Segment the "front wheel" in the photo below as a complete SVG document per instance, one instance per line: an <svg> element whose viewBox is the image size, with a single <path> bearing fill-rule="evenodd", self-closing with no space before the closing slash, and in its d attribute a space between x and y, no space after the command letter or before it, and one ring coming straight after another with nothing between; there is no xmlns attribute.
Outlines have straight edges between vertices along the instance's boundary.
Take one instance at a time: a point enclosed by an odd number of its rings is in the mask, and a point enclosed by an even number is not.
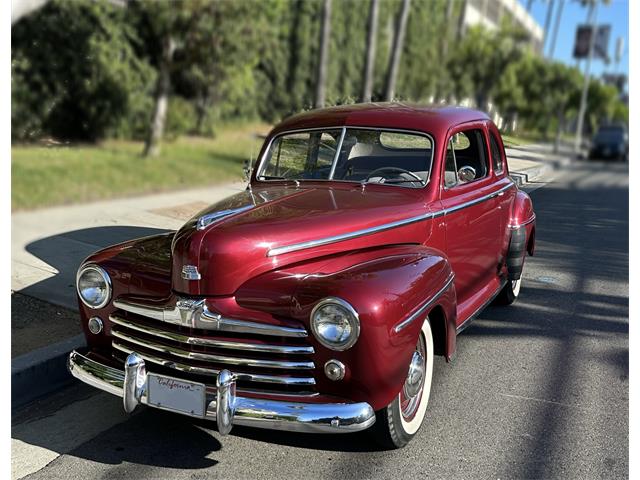
<svg viewBox="0 0 640 480"><path fill-rule="evenodd" d="M413 438L422 424L425 416L430 393L433 369L433 337L428 317L424 323L410 363L409 369L403 386L397 397L386 407L376 412L376 422L374 426L376 439L379 443L388 448L402 448Z"/></svg>

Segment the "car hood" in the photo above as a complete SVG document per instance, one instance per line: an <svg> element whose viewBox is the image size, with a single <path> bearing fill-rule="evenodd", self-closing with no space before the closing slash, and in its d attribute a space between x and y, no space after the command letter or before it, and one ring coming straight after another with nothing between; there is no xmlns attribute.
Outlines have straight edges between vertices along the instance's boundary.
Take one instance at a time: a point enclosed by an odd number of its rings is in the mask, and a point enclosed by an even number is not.
<svg viewBox="0 0 640 480"><path fill-rule="evenodd" d="M298 250L294 252L274 255L273 249L356 232L425 214L424 190L386 186L334 185L316 185L310 186L269 186L236 194L200 212L186 223L175 235L172 244L172 287L178 293L212 296L233 294L242 283L259 274L311 258L367 247L406 243L423 243L429 235L432 222L417 222L355 237L351 239Z"/></svg>

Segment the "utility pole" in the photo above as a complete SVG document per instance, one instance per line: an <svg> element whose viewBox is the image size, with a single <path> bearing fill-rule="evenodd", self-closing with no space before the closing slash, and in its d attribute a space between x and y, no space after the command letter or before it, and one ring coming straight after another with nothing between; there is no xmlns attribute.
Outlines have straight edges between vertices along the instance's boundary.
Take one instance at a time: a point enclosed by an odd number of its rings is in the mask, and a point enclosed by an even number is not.
<svg viewBox="0 0 640 480"><path fill-rule="evenodd" d="M585 70L584 81L577 123L575 140L574 151L578 152L581 146L582 140L582 133L588 98L588 92L590 81L590 69L593 56L596 34L597 11L598 1L600 0L590 0L589 5L588 18L587 22L591 27L589 47Z"/></svg>
<svg viewBox="0 0 640 480"><path fill-rule="evenodd" d="M532 7L533 1L534 0L528 0L527 7L527 12L530 12Z"/></svg>
<svg viewBox="0 0 640 480"><path fill-rule="evenodd" d="M556 16L553 34L550 47L547 58L552 59L554 54L555 50L556 41L562 14L564 4L566 0L559 0L558 10Z"/></svg>

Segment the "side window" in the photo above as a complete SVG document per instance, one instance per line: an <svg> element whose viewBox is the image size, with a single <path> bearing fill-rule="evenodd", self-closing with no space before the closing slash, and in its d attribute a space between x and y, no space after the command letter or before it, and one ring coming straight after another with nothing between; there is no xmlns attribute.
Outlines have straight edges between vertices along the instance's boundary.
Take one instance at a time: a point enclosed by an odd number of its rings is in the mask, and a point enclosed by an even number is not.
<svg viewBox="0 0 640 480"><path fill-rule="evenodd" d="M499 143L494 134L490 132L490 145L492 161L493 168L496 175L503 173L503 159L499 145Z"/></svg>
<svg viewBox="0 0 640 480"><path fill-rule="evenodd" d="M472 129L456 133L450 138L447 150L445 162L445 186L449 188L457 184L465 183L486 177L488 173L487 153L486 146L483 134L480 129Z"/></svg>

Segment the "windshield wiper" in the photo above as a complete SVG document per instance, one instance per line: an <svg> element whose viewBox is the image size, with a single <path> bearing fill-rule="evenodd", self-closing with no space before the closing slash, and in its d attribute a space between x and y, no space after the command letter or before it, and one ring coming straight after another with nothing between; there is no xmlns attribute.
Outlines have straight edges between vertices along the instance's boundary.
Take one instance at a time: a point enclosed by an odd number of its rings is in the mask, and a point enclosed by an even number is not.
<svg viewBox="0 0 640 480"><path fill-rule="evenodd" d="M383 184L403 183L408 182L415 183L419 183L423 185L425 184L423 180L411 179L399 179L397 180L386 180ZM372 183L376 183L378 182L374 182Z"/></svg>
<svg viewBox="0 0 640 480"><path fill-rule="evenodd" d="M274 180L272 179L286 180L286 177L278 176L267 175L263 175L259 178L270 180L268 179Z"/></svg>

